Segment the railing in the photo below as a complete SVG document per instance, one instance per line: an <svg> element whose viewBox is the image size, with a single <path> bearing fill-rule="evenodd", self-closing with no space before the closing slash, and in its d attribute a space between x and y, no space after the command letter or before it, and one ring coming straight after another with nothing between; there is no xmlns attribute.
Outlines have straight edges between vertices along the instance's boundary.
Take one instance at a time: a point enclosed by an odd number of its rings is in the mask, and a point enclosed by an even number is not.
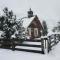
<svg viewBox="0 0 60 60"><path fill-rule="evenodd" d="M26 40L24 39L0 39L0 48L10 49L13 50L24 51L31 52L40 53L44 54L45 53L45 49L47 49L47 53L51 51L53 46L55 46L60 40L60 34L53 34L49 36L44 36L39 39L34 39L36 40L29 39L31 40L27 39ZM28 49L30 48L31 47L37 49L41 48L41 50ZM28 44L23 42L29 42L33 44ZM20 48L16 48L18 45ZM22 48L20 47L22 46L25 48ZM30 47L27 49L25 47L26 47ZM35 44L36 42L37 44ZM38 44L38 43L39 43L40 44Z"/></svg>
<svg viewBox="0 0 60 60"><path fill-rule="evenodd" d="M22 51L32 52L45 54L44 53L44 40L42 38L38 40L30 40L26 39L28 40L20 39L0 39L0 47L2 48L15 50ZM41 50L28 49L22 48L24 49L20 48L15 48L18 46L22 47L20 46L27 47L31 47L37 49L41 48ZM31 42L32 44L25 44L22 42ZM39 43L39 45L34 44L35 43Z"/></svg>
<svg viewBox="0 0 60 60"><path fill-rule="evenodd" d="M60 34L53 34L50 36L48 36L48 52L51 51L52 47L56 45L60 40Z"/></svg>

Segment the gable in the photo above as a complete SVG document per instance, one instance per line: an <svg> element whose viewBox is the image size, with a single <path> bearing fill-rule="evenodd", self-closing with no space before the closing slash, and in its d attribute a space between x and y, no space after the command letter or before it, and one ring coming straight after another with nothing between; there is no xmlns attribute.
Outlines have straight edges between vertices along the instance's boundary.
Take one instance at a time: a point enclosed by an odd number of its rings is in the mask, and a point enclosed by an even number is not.
<svg viewBox="0 0 60 60"><path fill-rule="evenodd" d="M40 21L36 15L35 17L29 25L28 27L35 28L43 29L42 28L42 26Z"/></svg>
<svg viewBox="0 0 60 60"><path fill-rule="evenodd" d="M26 28L30 27L34 28L38 28L42 29L42 26L40 21L36 15L32 17L29 17L31 18L25 17L26 18L22 19L23 23L23 27Z"/></svg>

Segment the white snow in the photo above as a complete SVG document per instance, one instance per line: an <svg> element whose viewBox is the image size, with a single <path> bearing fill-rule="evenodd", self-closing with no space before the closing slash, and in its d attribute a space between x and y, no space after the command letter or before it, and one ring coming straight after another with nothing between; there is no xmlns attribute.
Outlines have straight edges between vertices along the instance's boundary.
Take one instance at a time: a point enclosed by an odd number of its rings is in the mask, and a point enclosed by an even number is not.
<svg viewBox="0 0 60 60"><path fill-rule="evenodd" d="M0 60L60 60L60 43L59 43L55 46L54 47L49 54L43 54L33 53L20 51L13 51L6 49L0 49Z"/></svg>
<svg viewBox="0 0 60 60"><path fill-rule="evenodd" d="M60 32L57 31L55 32L50 31L47 36L51 36L53 34L60 34Z"/></svg>
<svg viewBox="0 0 60 60"><path fill-rule="evenodd" d="M41 40L41 38L34 38L34 40L38 39L36 40Z"/></svg>
<svg viewBox="0 0 60 60"><path fill-rule="evenodd" d="M47 38L47 36L41 36L41 38Z"/></svg>
<svg viewBox="0 0 60 60"><path fill-rule="evenodd" d="M26 49L31 50L36 50L41 51L41 48L32 47L28 47L18 46L16 48Z"/></svg>
<svg viewBox="0 0 60 60"><path fill-rule="evenodd" d="M28 44L37 45L41 45L41 42L25 42L24 40L23 44Z"/></svg>
<svg viewBox="0 0 60 60"><path fill-rule="evenodd" d="M50 36L55 33L51 31L46 35L48 36Z"/></svg>
<svg viewBox="0 0 60 60"><path fill-rule="evenodd" d="M4 35L4 32L2 31L0 31L0 38L4 38L1 36Z"/></svg>
<svg viewBox="0 0 60 60"><path fill-rule="evenodd" d="M16 38L15 34L10 37L12 38Z"/></svg>
<svg viewBox="0 0 60 60"><path fill-rule="evenodd" d="M17 29L16 32L10 37L12 38L16 38L16 36L14 35L18 34L18 33Z"/></svg>
<svg viewBox="0 0 60 60"><path fill-rule="evenodd" d="M33 47L29 47L21 46L17 46L14 48L19 48L32 50L36 50L41 51L41 48ZM23 44L35 45L41 45L41 42L28 42L24 41Z"/></svg>
<svg viewBox="0 0 60 60"><path fill-rule="evenodd" d="M29 18L27 17L22 19L23 23L23 27L26 28L27 28L32 21L35 17L34 15L33 17Z"/></svg>

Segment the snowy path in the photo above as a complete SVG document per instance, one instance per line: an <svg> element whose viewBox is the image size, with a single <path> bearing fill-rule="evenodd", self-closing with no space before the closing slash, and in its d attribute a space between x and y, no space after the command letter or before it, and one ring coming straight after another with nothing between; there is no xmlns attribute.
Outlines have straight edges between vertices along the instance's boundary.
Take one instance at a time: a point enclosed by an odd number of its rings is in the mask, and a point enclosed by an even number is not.
<svg viewBox="0 0 60 60"><path fill-rule="evenodd" d="M60 60L60 43L58 43L49 54L44 54L46 55L35 53L24 52L18 51L12 51L10 50L0 49L0 60Z"/></svg>

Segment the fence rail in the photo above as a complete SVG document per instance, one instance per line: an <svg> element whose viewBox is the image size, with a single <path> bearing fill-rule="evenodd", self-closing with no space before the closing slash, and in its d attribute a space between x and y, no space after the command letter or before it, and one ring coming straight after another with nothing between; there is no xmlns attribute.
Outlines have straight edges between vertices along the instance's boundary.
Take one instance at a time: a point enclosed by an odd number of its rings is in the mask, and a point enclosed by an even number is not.
<svg viewBox="0 0 60 60"><path fill-rule="evenodd" d="M13 50L24 51L31 52L40 53L44 54L46 52L43 50L47 49L47 52L49 52L53 49L51 48L56 45L60 40L60 34L54 34L46 37L44 37L40 39L31 40L30 38L30 40L28 39L24 40L26 39L0 39L0 48L10 49ZM28 49L22 48L16 48L17 46L22 47L20 46L27 47L32 47L38 49L36 48L41 48L41 50ZM23 42L37 43L41 43L39 45L33 44L24 44Z"/></svg>
<svg viewBox="0 0 60 60"><path fill-rule="evenodd" d="M23 51L31 52L40 53L44 54L44 41L43 43L44 40L43 39L39 40L27 40L29 39L26 40L22 39L24 40L16 39L9 39L11 40L7 39L0 39L0 47L2 48L14 50ZM27 47L33 47L37 49L37 48L41 48L41 50L36 50L32 49L34 50L30 49L28 49L22 48L24 49L20 48L14 48L17 46L22 47L20 46ZM23 42L28 42L37 43L41 43L39 45L33 44L23 44ZM4 47L7 46L9 47ZM21 41L22 41L22 42L21 43Z"/></svg>
<svg viewBox="0 0 60 60"><path fill-rule="evenodd" d="M52 34L52 35L47 38L49 38L48 41L48 52L50 52L51 51L53 46L55 46L58 42L59 44L60 38L60 34ZM52 40L53 38L53 42ZM52 38L52 36L53 36L53 37Z"/></svg>

